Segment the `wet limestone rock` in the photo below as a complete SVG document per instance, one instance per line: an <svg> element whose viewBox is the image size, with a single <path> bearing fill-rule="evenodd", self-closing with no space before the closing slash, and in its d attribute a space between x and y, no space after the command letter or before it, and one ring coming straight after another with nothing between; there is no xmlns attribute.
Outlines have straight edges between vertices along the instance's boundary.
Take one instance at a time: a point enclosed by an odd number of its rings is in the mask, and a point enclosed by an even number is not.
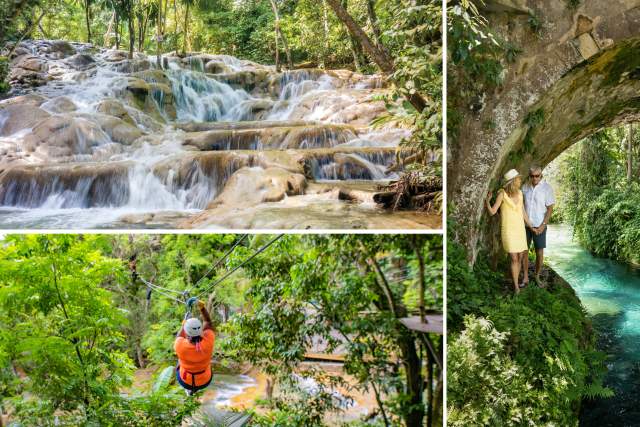
<svg viewBox="0 0 640 427"><path fill-rule="evenodd" d="M128 57L128 52L121 50L109 49L102 54L102 59L108 62L119 62L127 59Z"/></svg>
<svg viewBox="0 0 640 427"><path fill-rule="evenodd" d="M119 118L104 114L93 114L91 115L81 115L84 119L95 121L106 133L114 142L126 145L131 145L133 142L145 134L135 126Z"/></svg>
<svg viewBox="0 0 640 427"><path fill-rule="evenodd" d="M215 74L220 74L231 73L232 69L224 63L216 60L211 60L205 64L204 69L206 73Z"/></svg>
<svg viewBox="0 0 640 427"><path fill-rule="evenodd" d="M220 129L190 133L185 137L184 145L191 146L203 151L212 150L223 150L272 149L287 149L331 147L346 142L355 137L355 131L352 127L345 125L323 124L305 124L301 126L288 126L288 122L282 122L285 126L271 126L263 128L235 129Z"/></svg>
<svg viewBox="0 0 640 427"><path fill-rule="evenodd" d="M41 108L49 112L54 113L64 113L76 111L77 107L75 103L69 98L65 96L58 96L60 97L53 98L42 104Z"/></svg>
<svg viewBox="0 0 640 427"><path fill-rule="evenodd" d="M123 205L129 197L128 178L128 172L133 164L127 161L120 162L96 163L85 162L81 163L66 163L35 165L22 165L18 164L0 170L0 204L7 205L16 205L36 207L41 205L54 191L58 192L81 189L85 197L83 204L88 207L97 206Z"/></svg>
<svg viewBox="0 0 640 427"><path fill-rule="evenodd" d="M47 57L53 59L63 59L70 56L75 54L76 52L75 48L68 42L61 40L45 40L39 42L38 48L39 52L43 54Z"/></svg>
<svg viewBox="0 0 640 427"><path fill-rule="evenodd" d="M91 55L83 53L78 53L66 59L65 63L77 70L86 70L91 68L96 65L96 61Z"/></svg>
<svg viewBox="0 0 640 427"><path fill-rule="evenodd" d="M48 99L45 97L40 95L34 94L25 94L27 95L22 95L14 97L4 100L0 102L0 108L10 105L19 104L38 106L42 105Z"/></svg>
<svg viewBox="0 0 640 427"><path fill-rule="evenodd" d="M134 125L135 123L133 119L128 112L124 106L119 100L112 98L107 98L97 104L96 109L98 112L118 118L129 124Z"/></svg>
<svg viewBox="0 0 640 427"><path fill-rule="evenodd" d="M10 103L4 103L0 104L0 136L6 136L11 135L23 129L31 128L44 119L50 116L50 114L37 106L30 103L23 103L14 102Z"/></svg>
<svg viewBox="0 0 640 427"><path fill-rule="evenodd" d="M17 57L12 61L10 67L10 72L8 78L11 84L15 85L38 86L45 84L47 81L47 75L48 65L45 59L28 54Z"/></svg>
<svg viewBox="0 0 640 427"><path fill-rule="evenodd" d="M99 125L83 118L64 115L54 115L43 120L34 127L32 132L24 137L24 148L27 152L52 158L64 158L79 154L91 154L95 147L106 144L110 142L109 136L105 133Z"/></svg>
<svg viewBox="0 0 640 427"><path fill-rule="evenodd" d="M173 94L170 86L163 83L149 83L141 78L133 76L127 76L121 89L117 91L117 95L122 95L125 100L138 109L150 115L155 119L164 122L163 113L170 119L174 120L176 116L176 112L173 100Z"/></svg>
<svg viewBox="0 0 640 427"><path fill-rule="evenodd" d="M304 193L307 183L304 175L293 173L281 168L271 167L264 169L260 167L247 167L240 169L231 176L219 196L207 206L207 210L225 207L239 209L267 202L277 202L288 196L300 195Z"/></svg>
<svg viewBox="0 0 640 427"><path fill-rule="evenodd" d="M291 120L299 120L308 116L312 111L321 112L314 115L316 120L344 123L354 125L369 125L373 119L387 113L386 108L383 101L374 100L373 93L355 90L341 90L343 91L327 93L320 97L313 93L303 96L293 109L289 117Z"/></svg>

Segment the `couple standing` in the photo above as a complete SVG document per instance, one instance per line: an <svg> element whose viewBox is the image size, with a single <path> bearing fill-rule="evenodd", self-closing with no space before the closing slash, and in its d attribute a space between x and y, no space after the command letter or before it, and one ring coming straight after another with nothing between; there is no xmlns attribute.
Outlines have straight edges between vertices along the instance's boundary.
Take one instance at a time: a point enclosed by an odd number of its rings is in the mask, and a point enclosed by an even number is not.
<svg viewBox="0 0 640 427"><path fill-rule="evenodd" d="M542 169L537 166L532 166L529 171L529 182L520 189L522 181L520 174L514 169L509 170L504 176L505 185L499 192L492 207L491 202L492 194L490 191L484 203L491 216L500 210L501 218L501 235L503 247L510 257L510 270L515 292L518 293L520 288L527 286L529 281L528 272L528 250L533 240L536 254L535 279L538 285L544 285L539 277L543 262L543 252L546 245L546 239L547 225L551 216L555 201L553 189L547 182L542 180ZM523 281L519 282L521 267L523 272Z"/></svg>

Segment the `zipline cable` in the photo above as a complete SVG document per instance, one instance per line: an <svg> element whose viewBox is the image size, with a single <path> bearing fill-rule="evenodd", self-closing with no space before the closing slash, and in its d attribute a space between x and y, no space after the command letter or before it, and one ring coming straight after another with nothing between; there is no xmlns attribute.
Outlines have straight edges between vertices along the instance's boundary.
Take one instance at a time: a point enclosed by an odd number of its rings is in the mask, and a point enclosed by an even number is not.
<svg viewBox="0 0 640 427"><path fill-rule="evenodd" d="M255 252L247 259L210 285L204 290L198 294L198 298L213 289L217 285L223 281L240 268L245 265L268 248L285 234L281 234L274 238ZM185 298L189 295L187 291L179 291L159 286L146 280L142 277L138 276L141 281L148 287L154 290L160 294L180 304L185 304L187 301L182 301L166 292L172 292ZM246 233L239 241L235 243L231 249L215 264L218 265L231 254L231 252L247 237ZM214 266L195 284L197 284L209 274L209 272L213 270Z"/></svg>
<svg viewBox="0 0 640 427"><path fill-rule="evenodd" d="M204 278L210 274L210 272L228 258L228 257L232 252L249 234L245 234L217 261L192 287L197 286ZM139 276L142 282L146 284L147 286L158 290L162 290L166 292L172 292L176 294L181 296L185 296L185 291L180 291L168 288L163 287L152 283Z"/></svg>
<svg viewBox="0 0 640 427"><path fill-rule="evenodd" d="M140 280L146 285L150 288L162 295L180 304L184 304L184 301L182 301L167 293L162 291L161 289L165 289L151 283L140 277Z"/></svg>
<svg viewBox="0 0 640 427"><path fill-rule="evenodd" d="M213 265L209 268L207 272L191 287L194 288L203 280L217 267L228 258L235 249L249 234L245 234L237 241L236 241L230 249Z"/></svg>
<svg viewBox="0 0 640 427"><path fill-rule="evenodd" d="M279 239L285 235L281 234L274 238L240 264L234 268L222 277L213 283L203 291L198 294L198 298L199 297L213 289L214 287L227 278L236 271L264 251Z"/></svg>
<svg viewBox="0 0 640 427"><path fill-rule="evenodd" d="M168 292L174 293L181 296L185 293L184 292L168 288L162 287L158 285L152 283L139 276L142 282L146 285L150 287Z"/></svg>

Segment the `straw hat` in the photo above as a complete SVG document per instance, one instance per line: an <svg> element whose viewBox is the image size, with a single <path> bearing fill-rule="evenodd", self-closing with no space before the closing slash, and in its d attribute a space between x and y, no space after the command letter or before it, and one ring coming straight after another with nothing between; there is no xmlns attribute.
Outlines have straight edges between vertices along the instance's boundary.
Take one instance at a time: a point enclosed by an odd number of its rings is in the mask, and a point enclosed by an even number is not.
<svg viewBox="0 0 640 427"><path fill-rule="evenodd" d="M504 174L504 178L505 182L508 182L520 175L518 171L516 169L512 169L510 170Z"/></svg>

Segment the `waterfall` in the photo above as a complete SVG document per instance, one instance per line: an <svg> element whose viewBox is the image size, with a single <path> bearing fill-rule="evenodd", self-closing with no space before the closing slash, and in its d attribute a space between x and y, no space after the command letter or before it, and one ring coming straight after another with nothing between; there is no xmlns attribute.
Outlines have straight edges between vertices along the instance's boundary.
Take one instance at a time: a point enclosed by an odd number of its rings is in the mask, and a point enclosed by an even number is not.
<svg viewBox="0 0 640 427"><path fill-rule="evenodd" d="M90 67L74 68L71 61L51 59L37 42L22 42L34 56L46 62L47 80L23 90L29 97L0 101L0 228L17 225L75 227L112 225L123 215L141 215L149 213L188 214L217 206L218 199L241 200L233 197L216 198L227 188L230 179L242 168L251 168L251 178L235 189L265 195L264 204L285 198L287 207L296 206L305 222L326 211L320 208L304 210L313 196L339 205L340 200L329 201L333 191L320 196L307 191L307 180L323 181L322 188L330 189L334 183L357 181L360 187L372 192L376 182L398 178L394 165L398 143L411 135L409 130L387 126L371 129L371 110L382 105L372 97L384 81L378 76L361 76L347 71L295 70L276 72L274 68L225 55L198 54L184 58L168 54L163 56L164 68L156 68L154 58L140 55L128 60L126 53L79 44L74 48L91 57ZM338 208L334 217L342 217Z"/></svg>
<svg viewBox="0 0 640 427"><path fill-rule="evenodd" d="M354 153L344 154L339 153L333 156L321 156L310 159L310 167L313 178L320 181L328 180L332 181L353 180L388 180L397 178L397 174L392 172L390 173L386 171L386 166L389 162L389 158L394 158L394 153L364 153L358 154Z"/></svg>
<svg viewBox="0 0 640 427"><path fill-rule="evenodd" d="M202 122L215 121L227 121L238 120L244 113L232 109L250 98L249 94L241 89L234 89L230 86L208 77L201 72L184 70L170 70L167 74L172 84L173 93L175 98L178 121L198 121Z"/></svg>

